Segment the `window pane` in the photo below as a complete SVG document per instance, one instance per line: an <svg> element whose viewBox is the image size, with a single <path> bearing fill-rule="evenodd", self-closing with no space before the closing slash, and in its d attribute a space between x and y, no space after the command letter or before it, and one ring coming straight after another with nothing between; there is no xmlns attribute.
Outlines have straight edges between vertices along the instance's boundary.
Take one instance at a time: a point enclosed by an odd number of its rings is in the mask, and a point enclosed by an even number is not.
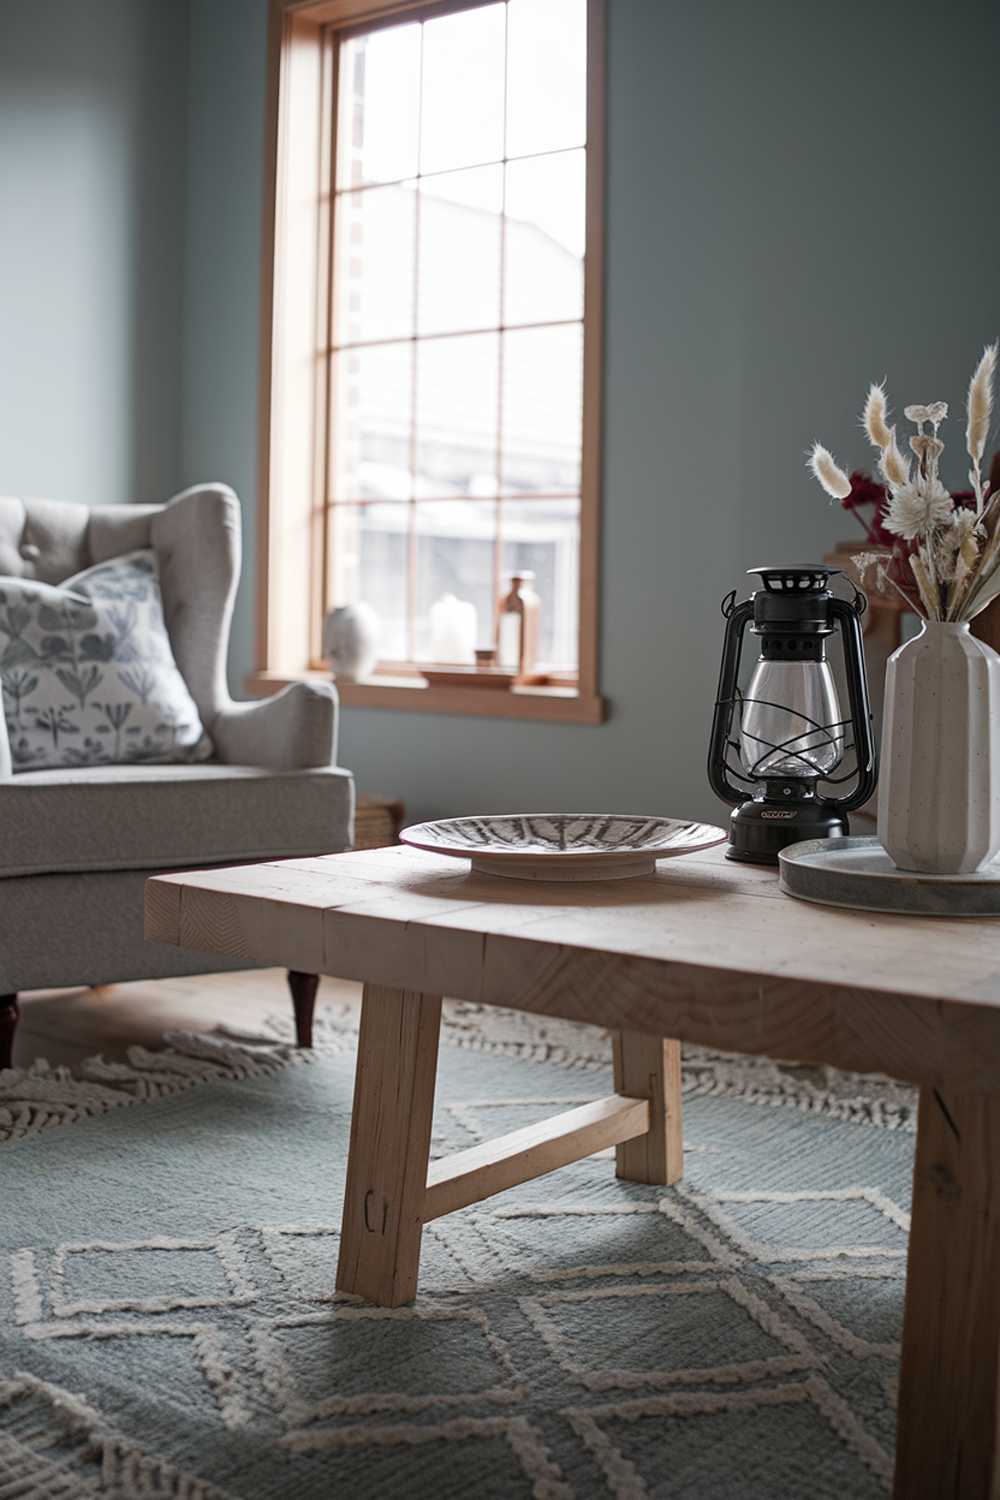
<svg viewBox="0 0 1000 1500"><path fill-rule="evenodd" d="M521 502L504 500L502 508L502 588L506 588L513 573L530 569L535 575L535 587L540 599L539 665L563 668L576 668L578 653L579 558L579 500Z"/></svg>
<svg viewBox="0 0 1000 1500"><path fill-rule="evenodd" d="M442 17L424 24L420 172L426 173L500 160L503 154L505 35L505 5L497 4Z"/></svg>
<svg viewBox="0 0 1000 1500"><path fill-rule="evenodd" d="M339 344L409 336L413 331L414 253L416 228L416 184L409 184L358 191L337 197L335 215L336 236L334 343Z"/></svg>
<svg viewBox="0 0 1000 1500"><path fill-rule="evenodd" d="M333 563L330 596L331 606L362 601L374 608L379 620L379 659L401 660L406 658L406 587L410 506L406 504L377 504L366 506L335 506L331 512L331 556Z"/></svg>
<svg viewBox="0 0 1000 1500"><path fill-rule="evenodd" d="M504 322L511 324L583 317L583 259L585 243L585 152L581 150L512 162L507 165L506 208L507 213L504 303Z"/></svg>
<svg viewBox="0 0 1000 1500"><path fill-rule="evenodd" d="M502 486L504 493L546 493L579 490L582 413L582 327L574 326L514 331L503 334Z"/></svg>
<svg viewBox="0 0 1000 1500"><path fill-rule="evenodd" d="M412 344L396 344L342 351L333 357L334 386L331 431L331 497L339 499L387 498L409 499L412 488L410 461L411 444Z"/></svg>
<svg viewBox="0 0 1000 1500"><path fill-rule="evenodd" d="M441 636L435 632L431 612L434 604L450 595L459 602L472 605L476 615L474 646L485 646L493 643L494 589L495 501L460 501L425 502L416 506L417 541L416 658L423 661L454 658L451 652L441 650ZM459 613L452 604L449 608L453 617ZM464 624L458 633L464 634Z"/></svg>
<svg viewBox="0 0 1000 1500"><path fill-rule="evenodd" d="M586 0L509 0L509 46L507 92L508 105L506 155L511 156L584 145L586 137Z"/></svg>
<svg viewBox="0 0 1000 1500"><path fill-rule="evenodd" d="M487 496L496 493L499 333L428 340L417 345L417 457L416 496L429 498L448 495Z"/></svg>
<svg viewBox="0 0 1000 1500"><path fill-rule="evenodd" d="M421 27L417 25L402 25L348 40L341 44L338 86L338 150L337 177L340 188L364 183L396 181L414 175L417 169Z"/></svg>
<svg viewBox="0 0 1000 1500"><path fill-rule="evenodd" d="M496 326L499 320L500 232L502 201L502 166L493 166L437 175L420 182L420 269L418 295L418 332L435 333Z"/></svg>

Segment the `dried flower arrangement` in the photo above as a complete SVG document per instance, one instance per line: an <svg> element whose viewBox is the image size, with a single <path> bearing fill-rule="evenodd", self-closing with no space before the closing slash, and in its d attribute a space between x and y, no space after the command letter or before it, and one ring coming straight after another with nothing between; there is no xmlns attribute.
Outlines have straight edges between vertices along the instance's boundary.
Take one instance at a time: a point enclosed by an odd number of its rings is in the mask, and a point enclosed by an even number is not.
<svg viewBox="0 0 1000 1500"><path fill-rule="evenodd" d="M883 383L870 386L862 417L865 433L879 453L878 466L888 497L884 508L876 507L874 523L865 525L871 542L891 533L892 551L887 555L865 551L853 559L862 580L873 570L879 589L894 588L912 608L929 620L960 622L970 620L1000 595L1000 489L991 491L981 472L990 425L998 344L987 345L970 382L967 400L966 446L971 461L969 493L951 494L938 476L944 444L937 434L949 411L945 402L907 406L903 414L918 430L908 441L913 460L902 455L890 417ZM848 477L822 445L815 443L806 464L827 494L854 509L860 474Z"/></svg>

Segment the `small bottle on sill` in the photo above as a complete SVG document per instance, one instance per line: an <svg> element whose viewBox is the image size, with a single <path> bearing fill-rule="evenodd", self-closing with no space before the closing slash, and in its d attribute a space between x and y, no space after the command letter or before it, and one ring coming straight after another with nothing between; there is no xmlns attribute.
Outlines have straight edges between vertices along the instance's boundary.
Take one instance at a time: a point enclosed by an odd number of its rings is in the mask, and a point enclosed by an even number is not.
<svg viewBox="0 0 1000 1500"><path fill-rule="evenodd" d="M537 672L537 649L540 606L540 600L533 586L534 572L524 571L511 576L510 591L498 600L497 621L497 662L502 669L515 672L518 684L544 682L544 675Z"/></svg>

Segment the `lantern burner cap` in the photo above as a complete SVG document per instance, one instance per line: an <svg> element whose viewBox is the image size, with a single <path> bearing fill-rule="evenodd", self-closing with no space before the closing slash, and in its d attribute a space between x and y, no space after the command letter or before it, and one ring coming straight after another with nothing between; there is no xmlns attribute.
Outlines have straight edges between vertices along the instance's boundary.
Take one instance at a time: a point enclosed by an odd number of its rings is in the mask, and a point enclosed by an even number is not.
<svg viewBox="0 0 1000 1500"><path fill-rule="evenodd" d="M770 593L797 594L819 593L828 591L830 578L839 574L841 570L821 564L803 564L780 567L764 566L748 569L748 576L759 576L765 590Z"/></svg>

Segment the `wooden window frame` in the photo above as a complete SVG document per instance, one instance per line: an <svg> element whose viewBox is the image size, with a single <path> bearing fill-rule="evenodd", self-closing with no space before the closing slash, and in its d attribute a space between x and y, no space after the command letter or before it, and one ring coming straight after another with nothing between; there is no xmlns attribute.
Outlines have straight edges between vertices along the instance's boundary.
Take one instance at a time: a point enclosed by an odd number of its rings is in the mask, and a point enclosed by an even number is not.
<svg viewBox="0 0 1000 1500"><path fill-rule="evenodd" d="M324 532L330 306L332 156L335 112L335 34L398 23L414 12L421 19L487 4L492 0L270 0L260 351L258 489L257 663L247 685L257 693L273 692L291 681L330 679L321 667L317 602L326 566ZM578 669L575 682L554 674L552 685L501 692L487 688L426 686L416 666L359 683L337 684L342 703L350 706L597 724L606 716L598 685L599 559L603 429L605 41L605 0L587 0L586 244L584 286Z"/></svg>

